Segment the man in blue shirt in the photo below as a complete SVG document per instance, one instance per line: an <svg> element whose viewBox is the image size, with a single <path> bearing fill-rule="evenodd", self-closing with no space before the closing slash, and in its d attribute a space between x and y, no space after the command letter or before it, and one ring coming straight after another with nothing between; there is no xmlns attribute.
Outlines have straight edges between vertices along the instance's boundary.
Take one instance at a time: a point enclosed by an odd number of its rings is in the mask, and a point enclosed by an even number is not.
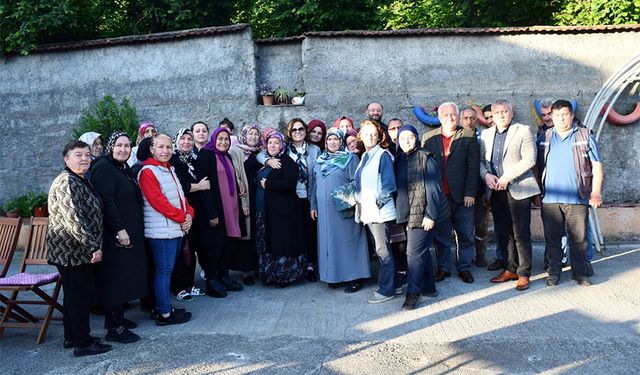
<svg viewBox="0 0 640 375"><path fill-rule="evenodd" d="M588 274L587 257L587 249L588 211L589 205L595 208L600 206L602 202L601 190L603 177L603 170L596 141L588 129L575 125L572 104L565 100L557 100L552 106L553 127L548 129L539 139L539 147L538 168L541 173L541 182L543 190L542 209L542 218L545 235L545 251L548 267L547 286L557 286L562 268L562 258L563 254L561 240L565 226L569 239L572 276L580 285L587 286L591 284Z"/></svg>

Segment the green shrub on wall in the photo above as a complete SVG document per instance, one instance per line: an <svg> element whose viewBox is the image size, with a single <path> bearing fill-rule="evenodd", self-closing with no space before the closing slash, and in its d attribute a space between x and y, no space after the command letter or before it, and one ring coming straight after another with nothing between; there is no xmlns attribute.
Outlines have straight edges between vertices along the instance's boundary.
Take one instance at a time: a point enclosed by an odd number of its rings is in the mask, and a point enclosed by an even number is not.
<svg viewBox="0 0 640 375"><path fill-rule="evenodd" d="M72 134L74 139L78 139L83 133L93 131L101 134L104 142L106 142L108 138L114 131L119 130L125 131L135 142L137 136L138 122L136 110L129 103L128 99L124 97L120 105L117 103L111 95L106 95L89 109L84 111L79 121L78 126L73 129Z"/></svg>

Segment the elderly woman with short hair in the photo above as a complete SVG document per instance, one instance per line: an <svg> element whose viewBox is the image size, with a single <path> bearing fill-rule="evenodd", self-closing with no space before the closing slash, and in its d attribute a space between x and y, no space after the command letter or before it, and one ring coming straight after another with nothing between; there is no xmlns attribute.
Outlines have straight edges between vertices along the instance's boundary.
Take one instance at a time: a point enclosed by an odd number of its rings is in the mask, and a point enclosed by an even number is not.
<svg viewBox="0 0 640 375"><path fill-rule="evenodd" d="M90 308L94 299L94 290L93 285L95 264L102 260L102 205L99 196L89 181L85 177L91 162L89 145L81 141L73 141L65 146L63 152L65 168L54 180L48 193L49 223L47 236L48 262L56 266L61 276L63 293L64 312L63 316L64 330L64 348L74 348L74 356L83 356L103 353L110 350L112 346L103 344L90 336Z"/></svg>

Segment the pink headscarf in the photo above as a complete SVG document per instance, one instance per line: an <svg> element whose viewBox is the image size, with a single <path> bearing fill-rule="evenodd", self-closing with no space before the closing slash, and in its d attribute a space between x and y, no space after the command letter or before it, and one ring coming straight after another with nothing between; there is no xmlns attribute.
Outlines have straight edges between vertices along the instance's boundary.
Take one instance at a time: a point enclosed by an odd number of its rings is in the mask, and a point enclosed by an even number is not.
<svg viewBox="0 0 640 375"><path fill-rule="evenodd" d="M144 134L147 128L152 127L156 128L154 123L153 122L149 120L144 120L139 126L139 130L138 130L140 138L144 138Z"/></svg>
<svg viewBox="0 0 640 375"><path fill-rule="evenodd" d="M345 116L341 116L341 117L337 119L334 123L333 127L335 128L339 128L340 122L343 120L347 120L351 126L351 128L354 128L355 130L352 119L349 118Z"/></svg>

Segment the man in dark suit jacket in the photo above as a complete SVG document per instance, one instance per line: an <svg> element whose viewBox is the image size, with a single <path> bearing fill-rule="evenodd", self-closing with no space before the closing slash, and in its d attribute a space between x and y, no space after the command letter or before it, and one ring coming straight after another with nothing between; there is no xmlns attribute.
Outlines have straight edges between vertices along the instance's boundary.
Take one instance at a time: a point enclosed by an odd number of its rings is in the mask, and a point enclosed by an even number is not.
<svg viewBox="0 0 640 375"><path fill-rule="evenodd" d="M466 283L475 282L470 270L475 251L474 228L474 208L479 172L479 147L474 131L467 130L458 125L459 111L457 105L451 101L438 106L438 116L442 126L424 135L423 146L435 155L442 181L443 187L451 212L451 220L447 220L437 224L435 240L437 257L438 269L434 278L438 282L450 276L451 261L450 248L452 230L455 230L459 247L457 253L457 270L460 278Z"/></svg>

